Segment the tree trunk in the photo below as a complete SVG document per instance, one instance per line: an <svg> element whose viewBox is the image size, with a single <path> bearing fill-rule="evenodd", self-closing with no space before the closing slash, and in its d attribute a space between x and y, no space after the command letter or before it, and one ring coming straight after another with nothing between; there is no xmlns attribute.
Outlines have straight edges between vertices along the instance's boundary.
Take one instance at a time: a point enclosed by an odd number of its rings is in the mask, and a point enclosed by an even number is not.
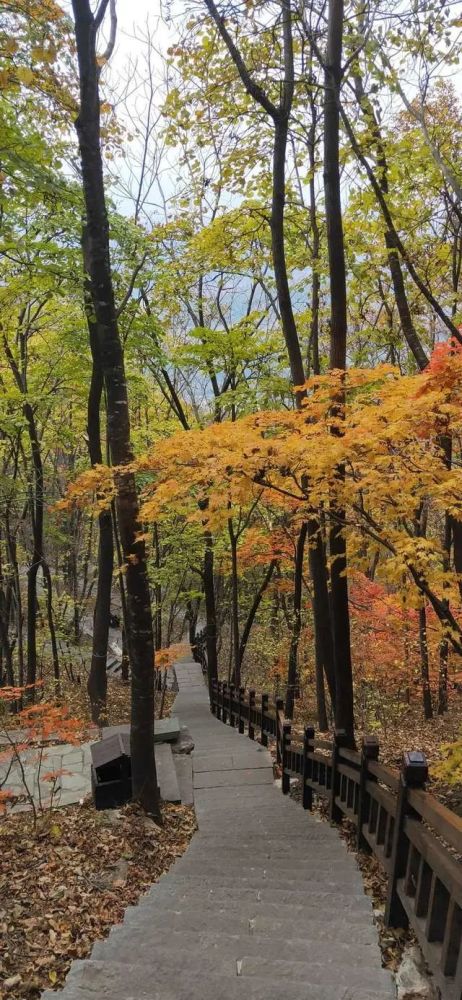
<svg viewBox="0 0 462 1000"><path fill-rule="evenodd" d="M285 703L285 716L289 719L293 719L295 692L297 681L298 650L301 628L301 613L303 578L303 567L305 547L307 532L307 523L301 527L297 541L294 571L294 585L292 619L292 630L289 654L287 685Z"/></svg>
<svg viewBox="0 0 462 1000"><path fill-rule="evenodd" d="M404 337L419 369L423 370L428 364L428 359L414 326L407 296L402 268L395 233L387 226L385 234L385 242L388 254L388 260L396 304ZM388 178L388 165L379 122L373 104L364 89L362 77L358 74L355 78L355 87L358 101L364 113L377 148L377 163L379 170L379 185L384 195L388 195L389 191Z"/></svg>
<svg viewBox="0 0 462 1000"><path fill-rule="evenodd" d="M211 533L206 530L205 534L206 546L204 556L203 578L206 619L206 641L207 657L208 677L209 689L211 686L212 682L218 680L217 635L217 624L214 579L214 558L213 541Z"/></svg>
<svg viewBox="0 0 462 1000"><path fill-rule="evenodd" d="M252 626L262 599L269 584L274 571L277 564L277 560L272 560L260 586L254 596L254 598L241 635L239 650L239 661L241 671L245 653Z"/></svg>
<svg viewBox="0 0 462 1000"><path fill-rule="evenodd" d="M321 678L326 677L332 709L335 713L335 664L329 600L325 555L325 549L321 525L315 520L310 520L308 527L310 576L313 582L313 611L315 639L316 676L321 684ZM323 699L322 692L324 685L324 680L319 688L321 704Z"/></svg>
<svg viewBox="0 0 462 1000"><path fill-rule="evenodd" d="M231 555L231 621L232 643L232 681L236 687L240 687L240 665L239 648L240 644L239 633L239 589L238 572L237 549L237 538L234 532L232 520L228 518L228 532L230 541Z"/></svg>
<svg viewBox="0 0 462 1000"><path fill-rule="evenodd" d="M426 610L424 604L419 610L418 616L419 618L419 638L421 665L422 697L423 702L424 716L427 721L433 718L433 714L429 674L428 640L427 631Z"/></svg>
<svg viewBox="0 0 462 1000"><path fill-rule="evenodd" d="M343 0L328 0L328 32L324 80L325 88L324 111L324 177L325 209L330 282L330 369L346 369L347 312L346 271L341 200L339 151L339 112L344 13ZM330 537L332 625L335 671L335 725L338 730L343 730L345 743L354 747L354 725L353 690L348 593L346 540L343 532L344 512L339 509L331 512L333 520ZM335 408L338 416L342 411L343 397L341 393ZM344 469L338 468L337 474L339 481L344 479Z"/></svg>
<svg viewBox="0 0 462 1000"><path fill-rule="evenodd" d="M155 650L162 649L162 590L160 582L157 579L154 586L155 604ZM153 530L153 539L155 566L157 572L159 571L161 562L160 555L160 551L158 525L154 523Z"/></svg>
<svg viewBox="0 0 462 1000"><path fill-rule="evenodd" d="M79 142L86 218L85 226L88 243L88 274L94 315L97 328L99 357L106 391L108 426L108 439L112 464L116 467L116 510L123 556L127 566L126 579L128 616L130 625L130 650L132 691L131 708L131 757L133 797L150 813L160 819L159 799L154 752L154 655L150 598L144 542L137 538L140 527L137 491L133 472L123 469L132 459L128 398L122 346L117 323L111 270L109 232L105 198L101 149L99 75L96 48L96 35L107 5L103 0L94 17L88 0L73 0L80 89L80 110L75 124Z"/></svg>
<svg viewBox="0 0 462 1000"><path fill-rule="evenodd" d="M92 653L87 689L90 700L92 721L100 726L107 713L107 662L109 627L114 557L114 549L111 511L101 510L98 516L98 559L97 582L93 620ZM91 292L88 276L90 247L86 229L84 229L82 243L86 275L84 281L84 293L91 352L92 356L92 370L87 409L87 428L89 455L92 466L103 463L101 436L100 408L103 391L103 374L100 361L97 326L93 319Z"/></svg>
<svg viewBox="0 0 462 1000"><path fill-rule="evenodd" d="M285 166L288 131L288 117L282 114L275 124L273 155L273 178L271 224L271 236L272 256L280 315L289 361L292 379L294 386L302 386L306 380L301 350L292 305L285 253L285 226L284 222L285 210Z"/></svg>

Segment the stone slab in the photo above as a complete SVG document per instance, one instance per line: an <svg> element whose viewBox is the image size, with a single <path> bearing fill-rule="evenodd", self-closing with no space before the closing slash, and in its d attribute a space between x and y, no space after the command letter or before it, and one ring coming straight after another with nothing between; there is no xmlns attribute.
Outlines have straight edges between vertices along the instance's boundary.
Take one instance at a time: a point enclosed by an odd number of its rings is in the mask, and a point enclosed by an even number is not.
<svg viewBox="0 0 462 1000"><path fill-rule="evenodd" d="M180 721L175 715L171 717L155 721L154 732L154 739L155 743L171 742L177 739L180 733ZM125 733L130 733L130 724L122 724L113 726L103 727L102 732L102 739L106 738L120 732Z"/></svg>
<svg viewBox="0 0 462 1000"><path fill-rule="evenodd" d="M173 758L182 805L194 805L193 773L192 762L190 756L173 754Z"/></svg>
<svg viewBox="0 0 462 1000"><path fill-rule="evenodd" d="M388 1000L392 994L381 990L350 988L345 984L341 987L320 986L308 996L306 987L296 983L271 982L266 979L236 977L226 982L226 995L223 990L223 979L218 973L206 977L189 973L177 973L171 983L157 983L155 975L149 984L141 982L138 969L131 965L125 967L125 974L121 977L119 967L113 966L107 967L105 963L87 962L85 974L72 979L61 994L64 1000L95 1000L96 995L100 1000L216 1000L225 996L227 1000L282 1000L337 1000ZM42 994L41 1000L56 1000L56 991L49 990Z"/></svg>
<svg viewBox="0 0 462 1000"><path fill-rule="evenodd" d="M177 803L181 803L181 796L171 748L168 743L160 743L156 748L155 754L158 784L160 789L161 799L166 802Z"/></svg>
<svg viewBox="0 0 462 1000"><path fill-rule="evenodd" d="M183 950L198 953L204 951L226 952L239 959L242 955L270 958L274 958L274 943L262 934L228 934L214 930L199 932L156 927L151 933L145 929L134 929L125 935L121 926L115 928L105 940L97 941L92 951L92 959L107 960L111 957L120 961L130 961L136 955L138 961L143 961L145 956L150 959L158 946L167 945L177 951ZM305 938L279 939L279 954L293 954L307 961L327 964L340 960L344 966L361 964L364 968L370 965L375 969L380 958L380 953L377 943L364 944L336 939L335 950L329 941L315 937Z"/></svg>
<svg viewBox="0 0 462 1000"><path fill-rule="evenodd" d="M196 773L194 770L194 789L211 788L229 788L235 786L273 784L273 772L272 768L253 768L249 769L206 771Z"/></svg>

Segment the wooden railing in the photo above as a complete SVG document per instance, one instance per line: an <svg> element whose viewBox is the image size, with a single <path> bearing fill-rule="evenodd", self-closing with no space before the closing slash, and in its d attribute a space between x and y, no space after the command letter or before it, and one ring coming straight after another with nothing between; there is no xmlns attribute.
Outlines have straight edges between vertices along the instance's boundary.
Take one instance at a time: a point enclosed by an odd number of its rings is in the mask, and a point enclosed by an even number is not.
<svg viewBox="0 0 462 1000"><path fill-rule="evenodd" d="M423 788L429 776L425 755L419 751L405 753L400 772L379 763L379 745L375 737L366 737L359 752L345 748L343 732L337 732L333 741L318 739L310 726L301 733L295 732L284 716L282 699L271 702L269 697L219 682L212 685L210 695L212 712L219 719L267 746L270 740L275 742L277 761L282 771L282 793L289 794L291 777L301 779L301 803L304 809L312 809L313 793L327 800L330 820L338 824L345 817L355 825L357 847L376 856L389 877L384 920L388 926L412 927L444 1000L462 1000L462 866L459 859L462 854L462 820Z"/></svg>

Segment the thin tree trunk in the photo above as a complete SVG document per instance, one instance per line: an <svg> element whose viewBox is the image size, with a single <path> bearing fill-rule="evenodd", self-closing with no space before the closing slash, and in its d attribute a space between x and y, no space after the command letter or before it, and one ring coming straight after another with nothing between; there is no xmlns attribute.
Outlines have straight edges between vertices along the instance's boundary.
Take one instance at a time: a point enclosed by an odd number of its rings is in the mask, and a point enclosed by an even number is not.
<svg viewBox="0 0 462 1000"><path fill-rule="evenodd" d="M274 559L271 562L259 588L256 592L243 629L241 636L239 648L239 661L241 671L247 644L253 624L262 599L267 588L271 580L274 571L278 561Z"/></svg>
<svg viewBox="0 0 462 1000"><path fill-rule="evenodd" d="M228 532L230 541L231 555L231 621L232 643L233 656L232 659L232 681L236 687L240 687L240 664L239 649L240 645L239 630L239 589L238 572L237 549L237 538L234 532L232 520L228 518Z"/></svg>
<svg viewBox="0 0 462 1000"><path fill-rule="evenodd" d="M123 569L123 557L118 530L116 513L114 504L113 503L111 508L112 518L112 526L115 549L117 555L118 573L119 591L121 600L122 618L122 665L121 678L124 683L128 683L129 679L130 658L129 647L130 640L129 633L129 619Z"/></svg>
<svg viewBox="0 0 462 1000"><path fill-rule="evenodd" d="M155 650L162 649L162 590L160 582L157 579L154 586L155 604ZM157 573L160 569L160 551L158 525L154 523L153 530L153 539L155 566Z"/></svg>
<svg viewBox="0 0 462 1000"><path fill-rule="evenodd" d="M388 260L396 304L404 337L421 371L428 365L428 359L414 325L405 287L404 278L395 233L387 226L385 233L385 242L388 253ZM379 182L382 193L387 196L389 192L388 175L388 165L379 122L373 104L364 89L362 77L358 74L355 78L355 86L357 98L370 128L377 148L377 163L379 170Z"/></svg>
<svg viewBox="0 0 462 1000"><path fill-rule="evenodd" d="M310 576L313 582L313 608L315 643L316 677L320 679L325 676L327 682L332 709L335 713L336 696L335 691L335 667L334 652L325 557L325 549L321 525L315 520L310 520L308 527ZM324 681L320 689L320 702L323 698Z"/></svg>
<svg viewBox="0 0 462 1000"><path fill-rule="evenodd" d="M324 78L325 89L324 112L324 186L330 286L330 368L342 370L346 368L347 311L346 271L341 198L339 148L339 110L344 17L344 0L329 0L327 45ZM342 509L332 510L333 522L330 533L332 624L335 668L335 723L337 729L343 731L345 743L354 747L354 725L353 690L348 593L346 540L343 530L344 514ZM342 412L344 394L340 394L336 408L338 415ZM344 479L344 469L339 468L337 474L339 482Z"/></svg>
<svg viewBox="0 0 462 1000"><path fill-rule="evenodd" d="M217 623L214 578L214 556L213 539L211 533L206 530L205 535L206 546L204 555L203 578L206 619L206 638L208 681L210 688L213 681L218 681L217 635Z"/></svg>
<svg viewBox="0 0 462 1000"><path fill-rule="evenodd" d="M73 0L80 89L80 110L75 124L79 142L88 245L88 275L95 321L97 327L99 356L106 391L109 444L112 464L116 467L116 510L123 556L127 566L126 579L128 614L130 625L130 647L132 689L131 710L131 760L133 797L150 813L160 820L159 797L154 752L154 655L150 598L144 542L139 539L139 509L134 472L123 469L132 459L127 387L122 346L117 323L110 259L109 227L106 209L101 149L99 75L95 38L108 5L107 0L101 0L96 15L92 13L89 0ZM113 48L115 29L115 3L111 3L111 39Z"/></svg>
<svg viewBox="0 0 462 1000"><path fill-rule="evenodd" d="M419 623L419 639L421 667L422 697L425 720L430 720L433 716L432 701L431 696L429 672L428 640L427 631L426 609L423 604L419 609L418 617Z"/></svg>
<svg viewBox="0 0 462 1000"><path fill-rule="evenodd" d="M52 588L52 584L51 575L48 564L43 558L42 560L42 571L44 583L46 591L46 598L47 620L51 646L55 689L55 694L58 698L60 694L60 673L59 658L55 625L53 615Z"/></svg>
<svg viewBox="0 0 462 1000"><path fill-rule="evenodd" d="M101 725L107 713L107 662L109 627L114 557L114 549L111 510L101 510L98 515L98 557L97 582L93 620L92 653L87 688L90 701L92 720L96 725ZM84 288L85 305L92 358L92 370L87 409L87 430L89 455L92 466L103 463L100 410L103 391L103 374L99 357L98 330L93 318L91 291L88 278L90 263L89 257L90 251L88 235L84 228L82 243L86 274Z"/></svg>
<svg viewBox="0 0 462 1000"><path fill-rule="evenodd" d="M297 541L294 571L294 585L292 617L293 617L291 640L289 654L287 684L285 703L285 716L289 719L293 719L295 692L297 681L298 650L301 628L301 613L303 578L303 567L305 547L307 532L307 523L301 527Z"/></svg>

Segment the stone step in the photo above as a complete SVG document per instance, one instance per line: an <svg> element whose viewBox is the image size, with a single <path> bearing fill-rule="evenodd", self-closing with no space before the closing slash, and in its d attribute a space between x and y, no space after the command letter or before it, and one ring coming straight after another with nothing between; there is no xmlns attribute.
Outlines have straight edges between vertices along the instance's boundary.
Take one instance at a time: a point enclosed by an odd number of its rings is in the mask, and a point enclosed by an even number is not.
<svg viewBox="0 0 462 1000"><path fill-rule="evenodd" d="M328 869L332 866L334 870L341 868L358 870L353 853L347 853L340 840L336 846L338 850L323 848L314 844L307 852L304 845L298 850L270 850L265 848L265 844L245 846L241 852L236 848L227 847L224 857L218 842L206 847L201 843L199 832L189 847L177 864L182 863L186 864L193 859L199 863L218 863L225 859L229 866L238 870L242 867L248 867L254 865L274 868L284 873L288 870L293 870L297 872Z"/></svg>
<svg viewBox="0 0 462 1000"><path fill-rule="evenodd" d="M73 970L63 991L58 992L50 990L42 994L41 1000L97 1000L169 1000L217 1000L217 996L225 1000L314 1000L390 1000L395 995L384 989L349 987L344 984L320 985L313 988L304 984L281 981L271 981L267 978L239 977L225 980L218 974L205 976L179 972L166 983L158 981L155 972L147 984L142 971L135 965L116 966L98 962L74 962Z"/></svg>
<svg viewBox="0 0 462 1000"><path fill-rule="evenodd" d="M308 908L328 907L334 912L339 907L345 912L356 911L372 919L371 900L365 895L363 886L341 893L336 890L325 890L319 885L312 892L291 892L286 889L223 887L211 888L195 885L191 889L164 882L158 884L140 903L141 908L150 908L165 905L173 907L195 902L199 906L206 904L219 910L231 906L253 907L266 913L284 907L293 914L294 919Z"/></svg>
<svg viewBox="0 0 462 1000"><path fill-rule="evenodd" d="M311 894L321 888L327 892L348 894L353 892L364 894L363 883L358 874L344 875L339 875L338 879L327 878L325 873L314 872L319 877L292 879L279 878L277 875L256 871L248 876L228 875L226 865L224 861L222 872L216 871L212 873L206 869L198 873L196 869L183 869L180 881L175 873L163 876L158 885L159 889L166 887L174 888L180 886L182 891L188 889L189 893L205 885L210 890L220 888L235 888L239 890L270 890L280 893L288 893L292 899L296 895L309 901ZM157 890L157 885L150 891L154 894Z"/></svg>
<svg viewBox="0 0 462 1000"><path fill-rule="evenodd" d="M194 753L193 762L195 774L203 772L234 770L240 770L248 767L257 768L272 768L273 764L270 755L266 753L246 752L236 750L229 754L214 754L206 755Z"/></svg>
<svg viewBox="0 0 462 1000"><path fill-rule="evenodd" d="M258 835L251 840L247 837L242 842L231 840L225 834L214 837L205 830L198 832L188 850L207 855L225 856L235 860L239 857L243 859L254 856L265 856L281 863L312 861L321 862L328 859L346 859L353 856L338 837L333 843L312 838L308 835L288 841L287 837L281 838L279 843L262 838Z"/></svg>
<svg viewBox="0 0 462 1000"><path fill-rule="evenodd" d="M198 773L194 773L194 789L213 788L232 788L233 786L254 785L273 785L274 782L272 766L271 768L255 768L236 770L226 770L204 771Z"/></svg>
<svg viewBox="0 0 462 1000"><path fill-rule="evenodd" d="M256 914L254 909L248 911L243 907L228 908L220 911L210 910L205 905L199 908L191 904L178 907L164 907L146 909L139 906L126 908L123 927L146 929L146 913L149 913L149 927L163 927L175 930L192 930L196 933L210 930L211 925L216 931L240 935L253 933L278 938L303 937L310 939L332 941L340 940L350 942L354 936L355 943L372 944L377 942L377 932L371 919L365 921L363 913L332 914L331 906L327 911L320 908L314 913L306 910L303 916L292 916L286 912L268 915L266 907L263 915Z"/></svg>
<svg viewBox="0 0 462 1000"><path fill-rule="evenodd" d="M354 956L354 945L351 950L350 961L346 963L339 960L327 961L313 957L311 961L284 960L260 955L247 955L244 944L234 955L233 950L222 946L201 951L186 951L183 947L179 949L172 945L162 945L153 940L148 944L126 935L125 941L119 940L114 953L105 953L101 960L108 964L115 962L122 966L126 962L136 965L144 970L147 983L152 978L158 981L161 976L166 982L174 969L176 973L181 971L205 975L221 974L225 979L240 976L244 977L275 978L288 982L293 981L307 984L344 983L346 971L350 985L362 986L381 985L387 987L391 982L390 972L360 962L360 955ZM274 940L273 953L277 944Z"/></svg>
<svg viewBox="0 0 462 1000"><path fill-rule="evenodd" d="M360 874L354 864L343 864L339 861L331 865L310 863L283 867L267 859L250 859L241 865L224 859L221 865L218 857L208 860L191 854L191 857L177 862L164 878L177 880L184 877L200 877L207 884L210 879L216 881L221 875L239 885L251 880L260 879L265 885L279 883L289 889L299 885L301 889L308 891L324 880L338 884L342 881L350 883L356 880L357 884L362 884Z"/></svg>
<svg viewBox="0 0 462 1000"><path fill-rule="evenodd" d="M299 982L303 984L318 985L336 983L343 987L346 978L350 987L354 986L366 988L382 987L393 995L394 985L391 973L385 969L364 967L359 964L355 967L348 966L348 972L346 977L345 967L340 964L336 966L330 964L300 961L295 961L291 959L274 959L270 960L253 956L245 956L239 964L239 974L246 977L264 977L280 979L285 982Z"/></svg>
<svg viewBox="0 0 462 1000"><path fill-rule="evenodd" d="M314 986L336 986L338 990L345 987L345 974L342 968L315 965L309 966L305 963L265 960L252 957L244 958L237 963L220 956L219 961L202 954L196 957L189 953L179 954L171 949L164 949L162 955L157 951L148 964L141 964L134 960L129 964L111 962L97 962L92 960L82 963L81 971L73 966L69 979L70 983L78 981L81 986L87 981L96 992L95 979L104 980L104 973L117 971L119 975L114 984L120 997L122 987L130 991L130 996L139 997L139 989L149 989L150 984L161 985L175 985L176 977L182 973L208 981L215 976L220 976L222 983L221 995L226 995L228 981L240 978L249 986L253 978L271 982L277 981L281 984L299 983L305 990L305 996L310 996L310 988ZM348 968L349 987L381 991L391 997L393 988L390 974L387 970L353 969Z"/></svg>
<svg viewBox="0 0 462 1000"><path fill-rule="evenodd" d="M198 836L205 847L209 843L221 843L223 854L229 849L242 847L243 851L259 845L261 849L272 851L281 850L290 858L293 850L301 851L304 847L309 854L324 850L328 852L332 848L340 847L346 856L346 849L336 834L327 827L324 834L317 826L313 829L309 826L299 833L286 829L282 832L273 831L262 839L260 829L253 834L246 829L241 836L232 833L224 821L223 828L218 833L208 828L201 831Z"/></svg>
<svg viewBox="0 0 462 1000"><path fill-rule="evenodd" d="M336 940L334 949L329 939L304 938L276 939L258 934L234 935L213 930L197 933L191 929L178 931L163 927L126 930L123 925L118 925L111 932L108 938L95 942L92 953L92 959L106 961L113 958L119 961L132 961L135 954L139 961L144 962L145 958L152 959L156 954L159 947L167 946L179 953L186 951L198 954L203 951L228 954L237 959L244 955L273 959L277 945L277 953L283 956L290 954L294 959L309 962L340 965L345 967L351 964L375 968L380 967L380 952L377 944L359 944L355 942Z"/></svg>

